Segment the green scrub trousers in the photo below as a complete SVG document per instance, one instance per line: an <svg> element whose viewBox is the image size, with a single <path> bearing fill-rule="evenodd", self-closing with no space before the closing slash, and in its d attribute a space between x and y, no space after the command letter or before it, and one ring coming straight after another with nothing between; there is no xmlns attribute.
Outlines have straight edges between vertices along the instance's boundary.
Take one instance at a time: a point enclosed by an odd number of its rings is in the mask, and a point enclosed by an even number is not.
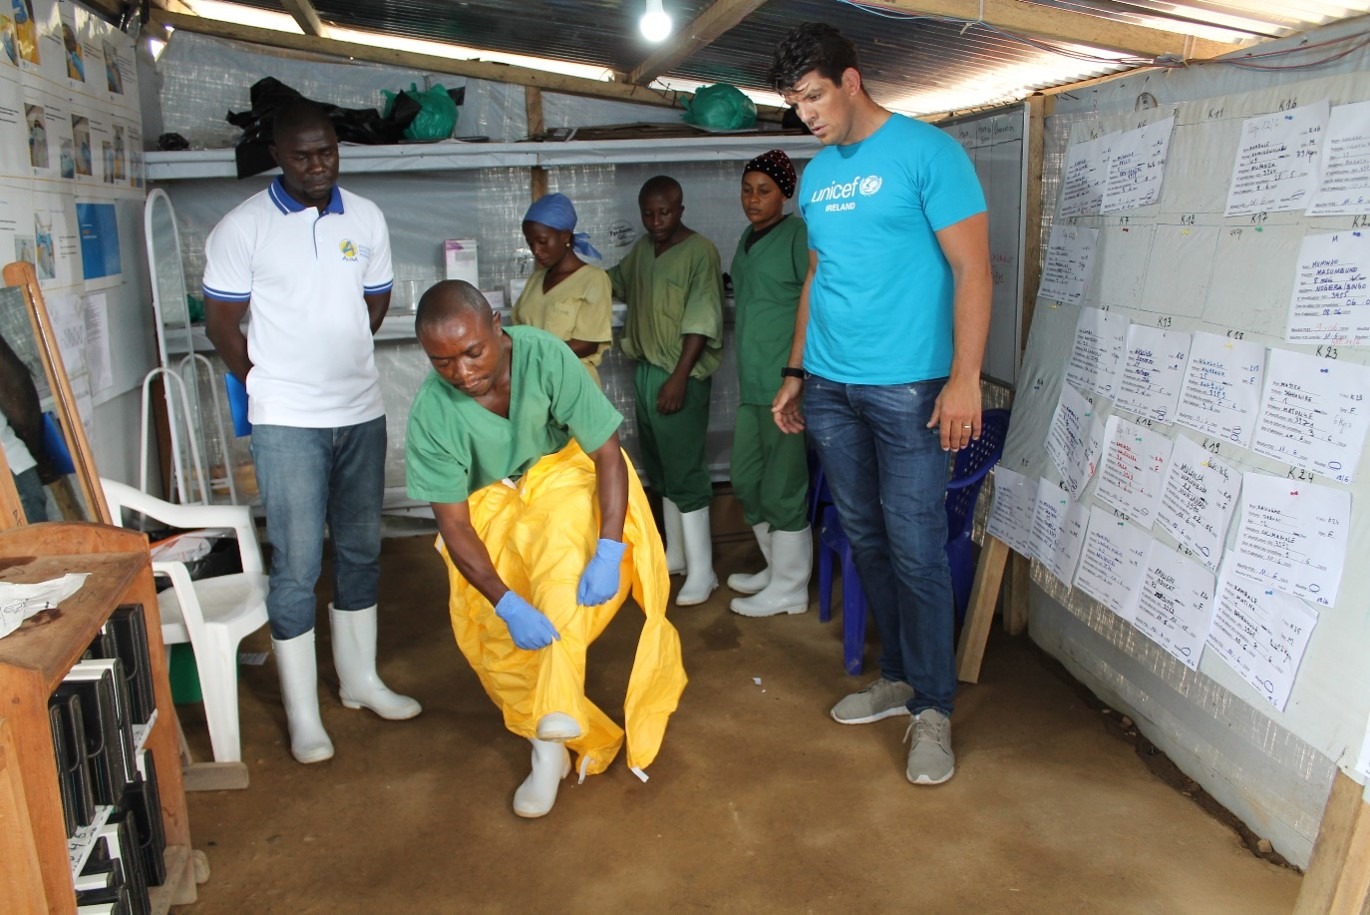
<svg viewBox="0 0 1370 915"><path fill-rule="evenodd" d="M707 467L705 448L711 388L711 379L688 378L683 407L674 414L658 414L656 407L658 392L670 375L668 371L644 361L638 361L635 374L635 411L643 464L651 486L685 513L709 507L712 497L712 486Z"/></svg>
<svg viewBox="0 0 1370 915"><path fill-rule="evenodd" d="M809 479L805 436L801 434L784 434L776 425L769 405L742 404L738 406L731 458L731 477L734 494L740 499L749 527L766 521L775 530L792 532L802 530L808 525L807 510Z"/></svg>

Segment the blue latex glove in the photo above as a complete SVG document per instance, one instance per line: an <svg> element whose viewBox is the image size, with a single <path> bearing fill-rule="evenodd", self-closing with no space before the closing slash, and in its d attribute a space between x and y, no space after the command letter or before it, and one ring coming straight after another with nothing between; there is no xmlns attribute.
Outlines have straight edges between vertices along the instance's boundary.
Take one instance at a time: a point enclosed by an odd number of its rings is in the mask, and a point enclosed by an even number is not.
<svg viewBox="0 0 1370 915"><path fill-rule="evenodd" d="M541 649L560 639L559 633L548 618L516 593L510 589L495 606L495 612L507 625L510 635L517 647L526 650L536 650Z"/></svg>
<svg viewBox="0 0 1370 915"><path fill-rule="evenodd" d="M604 603L616 595L619 587L620 565L626 547L624 543L602 538L597 541L596 552L587 565L580 579L577 592L577 601L582 606L596 606Z"/></svg>

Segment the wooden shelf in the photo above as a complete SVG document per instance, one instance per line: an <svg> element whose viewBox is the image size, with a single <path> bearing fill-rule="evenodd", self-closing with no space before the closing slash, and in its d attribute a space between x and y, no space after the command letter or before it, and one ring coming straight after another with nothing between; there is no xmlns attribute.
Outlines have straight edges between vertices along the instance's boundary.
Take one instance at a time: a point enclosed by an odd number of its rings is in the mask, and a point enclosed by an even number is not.
<svg viewBox="0 0 1370 915"><path fill-rule="evenodd" d="M69 572L90 572L81 590L56 609L40 612L0 642L0 695L6 696L5 721L0 736L12 736L12 747L0 742L0 761L18 787L9 799L0 793L0 830L9 839L26 816L33 858L5 856L5 888L0 893L3 911L75 913L75 893L47 710L49 695L90 644L114 608L135 603L144 608L157 713L146 733L146 746L156 765L166 843L167 881L154 892L154 912L195 900L195 881L181 764L157 600L146 539L141 533L97 524L46 523L0 532L0 581L32 583L57 578Z"/></svg>

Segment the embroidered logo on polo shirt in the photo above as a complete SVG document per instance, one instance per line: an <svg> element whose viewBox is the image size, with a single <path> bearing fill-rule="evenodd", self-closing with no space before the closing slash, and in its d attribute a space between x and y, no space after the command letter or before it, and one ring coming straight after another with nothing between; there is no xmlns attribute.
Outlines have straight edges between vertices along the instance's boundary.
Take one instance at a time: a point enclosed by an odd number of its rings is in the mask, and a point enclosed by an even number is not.
<svg viewBox="0 0 1370 915"><path fill-rule="evenodd" d="M340 242L339 246L342 256L345 261L353 262L357 260L358 254L357 248L352 241L344 239Z"/></svg>

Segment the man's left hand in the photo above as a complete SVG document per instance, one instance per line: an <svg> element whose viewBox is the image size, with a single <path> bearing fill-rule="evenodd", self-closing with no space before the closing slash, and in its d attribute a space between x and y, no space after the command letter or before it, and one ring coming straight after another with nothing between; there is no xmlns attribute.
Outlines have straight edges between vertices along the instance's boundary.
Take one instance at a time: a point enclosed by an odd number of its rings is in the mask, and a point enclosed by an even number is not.
<svg viewBox="0 0 1370 915"><path fill-rule="evenodd" d="M668 415L678 412L684 404L688 376L679 376L673 373L663 384L659 390L656 407L659 415Z"/></svg>
<svg viewBox="0 0 1370 915"><path fill-rule="evenodd" d="M981 395L978 378L967 382L948 381L936 399L931 419L927 425L927 429L939 429L942 449L946 451L958 451L981 436Z"/></svg>
<svg viewBox="0 0 1370 915"><path fill-rule="evenodd" d="M626 547L622 542L600 538L597 543L596 552L587 565L580 579L577 591L577 603L582 606L595 606L605 603L617 594L620 581L620 566Z"/></svg>

